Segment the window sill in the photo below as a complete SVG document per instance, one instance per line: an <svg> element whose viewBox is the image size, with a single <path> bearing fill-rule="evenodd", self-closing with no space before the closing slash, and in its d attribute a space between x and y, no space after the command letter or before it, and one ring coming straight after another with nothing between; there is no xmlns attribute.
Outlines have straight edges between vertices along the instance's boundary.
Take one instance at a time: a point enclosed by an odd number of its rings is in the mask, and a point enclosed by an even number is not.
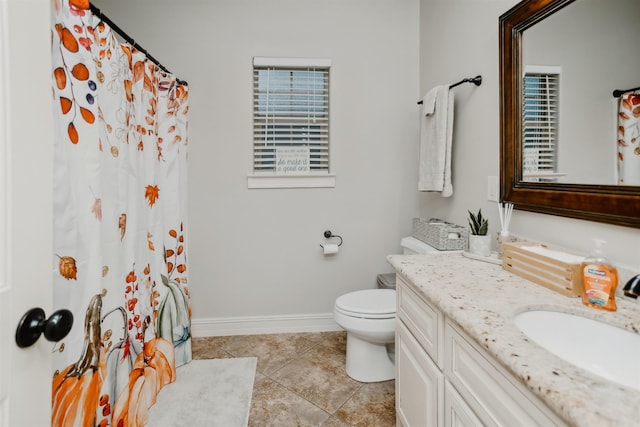
<svg viewBox="0 0 640 427"><path fill-rule="evenodd" d="M260 175L254 174L247 177L247 184L249 189L266 189L289 188L335 188L335 175Z"/></svg>

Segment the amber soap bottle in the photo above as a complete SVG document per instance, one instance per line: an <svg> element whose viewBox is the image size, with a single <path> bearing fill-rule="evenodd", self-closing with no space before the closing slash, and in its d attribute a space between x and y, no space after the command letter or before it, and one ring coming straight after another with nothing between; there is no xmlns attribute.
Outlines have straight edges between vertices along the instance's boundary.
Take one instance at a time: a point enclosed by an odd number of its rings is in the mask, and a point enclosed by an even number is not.
<svg viewBox="0 0 640 427"><path fill-rule="evenodd" d="M618 273L616 267L613 266L605 256L602 247L605 242L598 239L594 239L594 248L590 256L583 261L581 265L581 269L584 292L582 298L584 305L603 310L612 311L616 311L615 292L618 285Z"/></svg>

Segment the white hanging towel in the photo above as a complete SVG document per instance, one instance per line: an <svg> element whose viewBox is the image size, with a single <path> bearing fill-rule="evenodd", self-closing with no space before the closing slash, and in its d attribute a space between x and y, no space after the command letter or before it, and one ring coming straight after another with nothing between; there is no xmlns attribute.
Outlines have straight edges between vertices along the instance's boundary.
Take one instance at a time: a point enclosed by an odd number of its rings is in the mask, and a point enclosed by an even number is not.
<svg viewBox="0 0 640 427"><path fill-rule="evenodd" d="M419 191L432 191L441 192L442 197L450 197L454 193L451 181L451 159L453 116L453 97L448 85L433 87L424 97L422 103L420 146L419 180L418 187Z"/></svg>

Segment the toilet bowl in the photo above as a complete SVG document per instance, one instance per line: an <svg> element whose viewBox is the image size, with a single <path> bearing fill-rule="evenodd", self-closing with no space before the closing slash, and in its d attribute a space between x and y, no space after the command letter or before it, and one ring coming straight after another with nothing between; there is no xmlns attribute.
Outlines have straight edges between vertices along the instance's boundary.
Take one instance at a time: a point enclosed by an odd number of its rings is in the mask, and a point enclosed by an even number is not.
<svg viewBox="0 0 640 427"><path fill-rule="evenodd" d="M390 380L395 378L395 342L396 308L395 279L390 283L384 283L385 289L370 289L348 293L337 298L334 307L334 319L338 325L347 331L346 371L351 378L363 382L376 382ZM404 254L423 254L439 251L424 242L410 236L401 239L401 246Z"/></svg>
<svg viewBox="0 0 640 427"><path fill-rule="evenodd" d="M338 325L347 331L346 372L352 378L361 382L376 382L390 380L395 378L394 355L394 349L396 317L396 291L392 289L368 289L348 293L337 298L334 307L334 319Z"/></svg>

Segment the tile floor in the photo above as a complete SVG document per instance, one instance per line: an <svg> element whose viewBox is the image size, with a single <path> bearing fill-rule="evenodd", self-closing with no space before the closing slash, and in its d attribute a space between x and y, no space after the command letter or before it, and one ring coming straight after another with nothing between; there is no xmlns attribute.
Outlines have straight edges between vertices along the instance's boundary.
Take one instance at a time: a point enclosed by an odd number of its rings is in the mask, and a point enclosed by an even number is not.
<svg viewBox="0 0 640 427"><path fill-rule="evenodd" d="M395 426L395 381L372 383L362 383L349 378L345 371L346 332L323 332L194 338L193 343L193 355L195 359L242 357L257 357L257 368L248 427L278 426L371 427Z"/></svg>

